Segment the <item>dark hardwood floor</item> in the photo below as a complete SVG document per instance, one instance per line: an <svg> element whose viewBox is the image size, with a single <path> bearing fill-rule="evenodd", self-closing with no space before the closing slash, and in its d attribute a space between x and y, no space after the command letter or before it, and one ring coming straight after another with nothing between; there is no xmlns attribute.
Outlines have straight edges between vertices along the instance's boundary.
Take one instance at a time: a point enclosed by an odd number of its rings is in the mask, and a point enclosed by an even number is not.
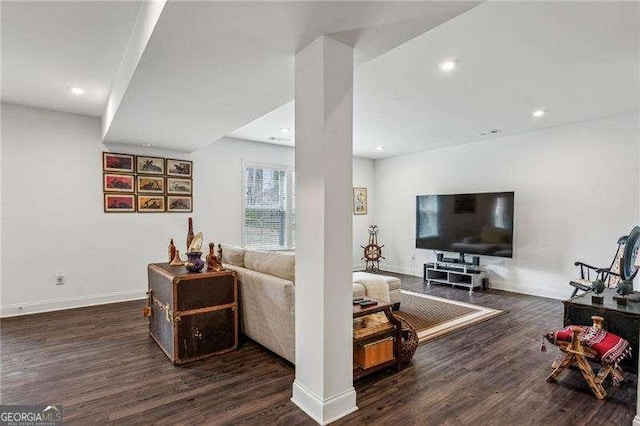
<svg viewBox="0 0 640 426"><path fill-rule="evenodd" d="M294 367L251 341L245 341L238 351L175 368L148 335L147 320L141 316L143 300L0 320L1 367L0 402L4 404L63 404L65 421L77 424L109 423L118 424L182 423L233 424L315 424L290 401ZM507 314L420 346L411 365L398 374L383 372L365 378L356 383L359 410L335 424L394 424L459 425L482 424L510 425L531 424L630 424L635 414L636 375L626 374L627 382L620 388L607 387L610 394L606 401L597 401L577 371L564 372L558 385L544 382L557 350L550 346L547 353L539 352L543 332L562 326L562 305L560 301L491 290L468 295L466 290L433 285L428 291L419 278L402 276L403 288L508 311Z"/></svg>

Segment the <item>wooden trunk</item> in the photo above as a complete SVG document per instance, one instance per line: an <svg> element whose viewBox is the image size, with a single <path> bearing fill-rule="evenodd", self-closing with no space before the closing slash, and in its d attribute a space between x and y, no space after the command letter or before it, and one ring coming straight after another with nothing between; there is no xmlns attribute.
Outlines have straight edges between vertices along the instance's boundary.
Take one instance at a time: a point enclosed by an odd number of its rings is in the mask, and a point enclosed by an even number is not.
<svg viewBox="0 0 640 426"><path fill-rule="evenodd" d="M236 273L232 271L190 273L182 266L171 266L167 263L148 265L148 296L151 309L149 328L151 336L174 364L181 364L232 351L238 347L238 290Z"/></svg>

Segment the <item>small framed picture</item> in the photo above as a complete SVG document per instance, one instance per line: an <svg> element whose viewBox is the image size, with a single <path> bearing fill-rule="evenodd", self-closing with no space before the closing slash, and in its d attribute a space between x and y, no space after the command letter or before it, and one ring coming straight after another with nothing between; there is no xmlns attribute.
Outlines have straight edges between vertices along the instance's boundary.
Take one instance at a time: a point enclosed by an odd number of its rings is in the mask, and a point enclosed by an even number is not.
<svg viewBox="0 0 640 426"><path fill-rule="evenodd" d="M103 176L103 192L127 192L131 193L134 192L134 175L117 174L113 174L105 173Z"/></svg>
<svg viewBox="0 0 640 426"><path fill-rule="evenodd" d="M165 166L164 159L159 157L149 157L137 156L136 159L136 167L137 173L144 174L152 174L163 175L165 171Z"/></svg>
<svg viewBox="0 0 640 426"><path fill-rule="evenodd" d="M167 176L192 177L192 162L187 160L166 159Z"/></svg>
<svg viewBox="0 0 640 426"><path fill-rule="evenodd" d="M165 212L165 196L149 195L138 195L137 200L138 212Z"/></svg>
<svg viewBox="0 0 640 426"><path fill-rule="evenodd" d="M104 194L104 212L135 212L135 195L131 194Z"/></svg>
<svg viewBox="0 0 640 426"><path fill-rule="evenodd" d="M172 212L193 212L192 200L192 196L167 196L167 211Z"/></svg>
<svg viewBox="0 0 640 426"><path fill-rule="evenodd" d="M367 188L353 188L353 209L354 215L367 215Z"/></svg>
<svg viewBox="0 0 640 426"><path fill-rule="evenodd" d="M103 172L134 173L134 155L113 153L109 152L103 152Z"/></svg>
<svg viewBox="0 0 640 426"><path fill-rule="evenodd" d="M167 178L167 194L192 194L192 183L191 179L171 178Z"/></svg>
<svg viewBox="0 0 640 426"><path fill-rule="evenodd" d="M137 187L138 193L147 193L164 194L165 186L165 177L149 176L143 176L137 175Z"/></svg>

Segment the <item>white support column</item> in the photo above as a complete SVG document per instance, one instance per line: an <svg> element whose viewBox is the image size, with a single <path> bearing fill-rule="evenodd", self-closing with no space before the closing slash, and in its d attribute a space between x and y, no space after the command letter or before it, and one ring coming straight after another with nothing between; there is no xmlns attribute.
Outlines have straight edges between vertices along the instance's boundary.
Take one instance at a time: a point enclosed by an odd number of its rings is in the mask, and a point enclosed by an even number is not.
<svg viewBox="0 0 640 426"><path fill-rule="evenodd" d="M640 426L640 380L637 380L637 391L636 398L637 404L636 415L632 422L633 426ZM638 190L638 208L637 212L638 222L637 224L640 225L640 169L638 173L637 192ZM638 164L640 164L640 134L637 138L638 142ZM638 371L640 372L640 357ZM640 281L640 278L636 278L636 281ZM635 288L637 289L638 284L635 284ZM638 130L636 127L636 131Z"/></svg>
<svg viewBox="0 0 640 426"><path fill-rule="evenodd" d="M296 235L295 334L296 342L296 376L293 386L293 402L320 424L327 424L356 410L356 395L352 382L352 175L353 79L353 52L351 48L326 36L322 36L296 55L295 101Z"/></svg>

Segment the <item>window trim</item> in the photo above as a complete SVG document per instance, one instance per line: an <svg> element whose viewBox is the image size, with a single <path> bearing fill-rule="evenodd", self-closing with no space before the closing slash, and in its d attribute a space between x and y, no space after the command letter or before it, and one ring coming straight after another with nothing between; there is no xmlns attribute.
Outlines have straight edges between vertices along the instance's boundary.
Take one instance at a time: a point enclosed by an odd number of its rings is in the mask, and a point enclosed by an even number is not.
<svg viewBox="0 0 640 426"><path fill-rule="evenodd" d="M246 177L245 175L247 167L263 168L267 168L284 171L285 173L286 196L285 227L286 231L285 240L286 243L284 247L276 246L266 246L250 247L253 249L267 251L272 251L295 250L295 241L292 241L293 230L291 224L291 215L294 207L293 204L293 173L295 170L293 164L284 163L273 163L249 161L242 159L241 176L241 237L242 247L246 248L246 234L245 230L246 210Z"/></svg>

